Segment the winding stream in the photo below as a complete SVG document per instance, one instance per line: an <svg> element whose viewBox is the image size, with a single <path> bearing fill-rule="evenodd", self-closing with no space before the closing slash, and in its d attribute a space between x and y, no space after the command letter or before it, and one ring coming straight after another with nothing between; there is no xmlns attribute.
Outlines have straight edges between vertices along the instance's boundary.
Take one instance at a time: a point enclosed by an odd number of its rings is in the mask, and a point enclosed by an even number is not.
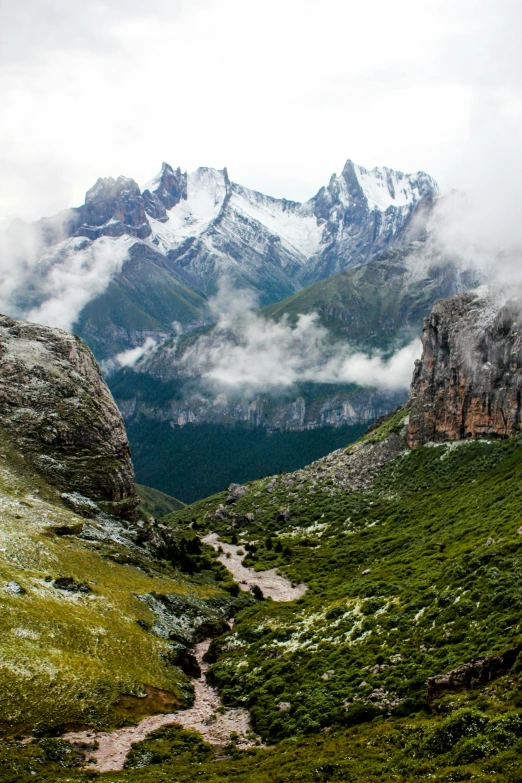
<svg viewBox="0 0 522 783"><path fill-rule="evenodd" d="M92 730L65 733L62 738L83 750L91 761L86 764L86 768L101 772L122 770L132 744L143 740L152 732L164 726L176 724L188 729L200 732L205 740L214 745L227 745L233 732L238 735L237 748L247 748L254 744L251 738L248 710L224 708L217 690L207 683L205 676L210 665L202 660L212 640L208 639L195 646L194 653L201 670L201 677L192 681L195 693L194 705L189 709L177 712L146 717L133 727L127 727L110 732L99 732ZM265 596L280 602L295 600L303 595L306 590L306 585L292 586L289 580L277 573L275 569L258 573L242 565L243 554L239 554L241 547L221 542L217 534L212 533L203 538L203 542L212 546L220 552L219 559L230 572L243 590L248 591L257 584Z"/></svg>

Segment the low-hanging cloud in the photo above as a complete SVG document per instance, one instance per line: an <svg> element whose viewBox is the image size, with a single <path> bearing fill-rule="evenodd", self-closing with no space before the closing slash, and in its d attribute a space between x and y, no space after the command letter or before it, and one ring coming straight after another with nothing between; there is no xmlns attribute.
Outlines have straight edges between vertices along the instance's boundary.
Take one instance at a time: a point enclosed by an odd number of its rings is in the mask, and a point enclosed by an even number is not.
<svg viewBox="0 0 522 783"><path fill-rule="evenodd" d="M386 357L379 353L370 355L354 349L344 341L333 339L331 333L321 323L317 313L300 314L293 324L286 317L278 321L268 319L251 309L254 299L249 291L236 292L223 286L211 304L215 311L219 311L218 321L213 329L179 350L179 345L158 350L156 355L163 364L168 363L172 374L197 380L208 389L246 396L267 392L276 393L306 382L329 384L354 384L393 391L409 388L415 360L421 355L421 341L417 339ZM138 370L146 369L148 358L146 354L144 359L136 364Z"/></svg>
<svg viewBox="0 0 522 783"><path fill-rule="evenodd" d="M151 355L159 345L158 341L151 337L147 337L144 343L140 346L128 349L117 354L110 359L101 362L101 367L104 374L109 375L118 370L124 368L132 368L141 360Z"/></svg>
<svg viewBox="0 0 522 783"><path fill-rule="evenodd" d="M54 240L60 239L68 216L65 212L53 221L30 226L20 222L0 236L0 312L50 326L71 330L83 308L93 299L105 291L113 277L120 272L132 242L127 236L116 240L104 237L92 242L81 236L64 240L50 247L46 246L46 235L52 234Z"/></svg>

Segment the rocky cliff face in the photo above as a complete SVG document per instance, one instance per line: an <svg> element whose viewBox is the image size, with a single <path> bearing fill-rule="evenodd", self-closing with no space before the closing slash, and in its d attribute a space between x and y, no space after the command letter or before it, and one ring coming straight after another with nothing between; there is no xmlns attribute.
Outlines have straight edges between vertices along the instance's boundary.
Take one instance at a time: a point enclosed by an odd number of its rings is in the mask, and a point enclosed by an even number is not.
<svg viewBox="0 0 522 783"><path fill-rule="evenodd" d="M133 519L137 504L130 450L122 419L91 352L77 337L62 331L0 316L0 427L22 457L60 489L79 494L94 501L104 510L116 516Z"/></svg>
<svg viewBox="0 0 522 783"><path fill-rule="evenodd" d="M416 447L431 441L438 442L476 437L493 438L508 438L521 432L522 384L522 303L519 299L501 300L497 294L480 289L476 292L455 295L448 299L436 302L430 316L425 322L422 339L423 343L423 358L417 363L411 387L410 404L411 409L408 436L409 446Z"/></svg>
<svg viewBox="0 0 522 783"><path fill-rule="evenodd" d="M188 424L217 424L233 426L239 422L254 428L262 428L272 432L310 430L322 427L337 427L365 423L388 412L404 402L405 394L401 391L382 391L358 388L348 385L340 385L327 392L318 384L308 387L306 396L300 395L299 391L278 396L258 395L253 399L243 399L222 393L214 397L205 397L198 393L188 400L167 397L168 391L151 376L143 376L137 384L133 396L120 397L121 375L114 380L114 393L127 426L143 419L168 423L173 428L182 427ZM126 377L132 384L132 376L127 371ZM142 382L146 385L140 388Z"/></svg>

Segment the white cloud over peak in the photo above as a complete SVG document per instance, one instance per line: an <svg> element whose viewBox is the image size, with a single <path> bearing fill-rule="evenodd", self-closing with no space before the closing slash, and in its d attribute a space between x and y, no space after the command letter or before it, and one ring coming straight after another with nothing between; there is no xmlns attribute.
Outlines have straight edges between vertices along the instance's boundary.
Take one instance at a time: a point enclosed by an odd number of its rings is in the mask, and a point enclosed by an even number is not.
<svg viewBox="0 0 522 783"><path fill-rule="evenodd" d="M125 236L115 240L103 237L92 243L82 237L71 238L46 249L40 228L20 223L4 233L0 232L0 311L6 314L70 331L83 308L93 299L106 290L110 282L121 270L133 240ZM60 232L60 218L54 224L54 230Z"/></svg>

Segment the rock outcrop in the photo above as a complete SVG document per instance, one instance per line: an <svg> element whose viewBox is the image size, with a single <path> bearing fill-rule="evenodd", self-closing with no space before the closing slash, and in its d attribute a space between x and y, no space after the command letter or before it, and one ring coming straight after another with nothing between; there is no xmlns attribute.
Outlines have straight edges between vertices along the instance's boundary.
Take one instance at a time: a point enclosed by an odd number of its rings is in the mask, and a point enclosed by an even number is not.
<svg viewBox="0 0 522 783"><path fill-rule="evenodd" d="M60 489L93 500L102 510L119 517L133 520L137 503L129 445L122 419L91 352L77 337L63 331L0 316L0 427L22 457Z"/></svg>
<svg viewBox="0 0 522 783"><path fill-rule="evenodd" d="M417 362L411 387L408 444L414 448L427 443L476 437L491 438L508 438L521 432L522 384L522 303L519 299L501 300L499 292L479 291L461 294L436 302L430 316L425 322L422 339L423 343L423 358Z"/></svg>
<svg viewBox="0 0 522 783"><path fill-rule="evenodd" d="M426 681L427 693L427 701L431 705L435 699L447 693L468 690L486 685L491 681L507 673L515 663L522 648L522 643L513 648L501 654L478 658L468 663L462 665L447 673L431 677Z"/></svg>

